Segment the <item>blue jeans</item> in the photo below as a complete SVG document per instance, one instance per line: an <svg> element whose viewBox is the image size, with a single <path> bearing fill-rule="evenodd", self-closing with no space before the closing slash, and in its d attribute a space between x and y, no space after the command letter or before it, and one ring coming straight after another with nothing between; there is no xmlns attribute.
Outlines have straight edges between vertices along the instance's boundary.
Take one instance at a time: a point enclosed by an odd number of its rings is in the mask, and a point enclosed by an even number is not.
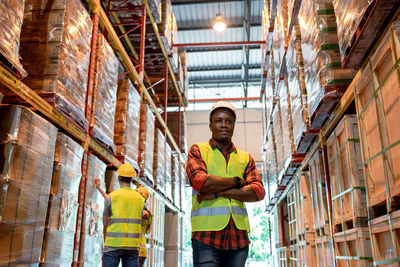
<svg viewBox="0 0 400 267"><path fill-rule="evenodd" d="M105 252L103 254L103 262L102 266L105 267L118 267L121 259L122 261L122 266L125 267L138 267L139 263L139 261L138 257L139 251L135 250L118 249L113 251Z"/></svg>
<svg viewBox="0 0 400 267"><path fill-rule="evenodd" d="M249 248L248 246L244 248L236 250L220 250L215 248L211 246L206 245L196 240L192 240L193 256L193 266L196 267L244 267L247 259Z"/></svg>

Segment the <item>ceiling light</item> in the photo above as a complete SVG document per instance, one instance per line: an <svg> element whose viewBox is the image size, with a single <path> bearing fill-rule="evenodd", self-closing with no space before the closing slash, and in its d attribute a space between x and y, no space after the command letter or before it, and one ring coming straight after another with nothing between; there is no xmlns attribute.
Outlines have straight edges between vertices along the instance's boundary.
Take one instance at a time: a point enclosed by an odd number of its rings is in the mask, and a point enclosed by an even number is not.
<svg viewBox="0 0 400 267"><path fill-rule="evenodd" d="M224 22L221 14L219 13L217 13L216 18L216 20L213 26L214 30L220 32L224 31L225 30L227 26L225 22Z"/></svg>

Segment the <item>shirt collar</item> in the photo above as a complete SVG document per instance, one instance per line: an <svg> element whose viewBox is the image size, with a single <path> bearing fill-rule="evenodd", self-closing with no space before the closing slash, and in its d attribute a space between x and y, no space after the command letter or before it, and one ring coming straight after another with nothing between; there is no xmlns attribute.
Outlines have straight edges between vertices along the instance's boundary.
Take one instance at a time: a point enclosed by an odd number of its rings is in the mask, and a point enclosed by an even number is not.
<svg viewBox="0 0 400 267"><path fill-rule="evenodd" d="M211 138L209 141L209 143L212 149L218 148L217 149L221 150L218 146L214 139ZM229 153L233 151L236 153L237 152L236 148L233 143L234 142L231 142L231 146L228 150L227 153Z"/></svg>

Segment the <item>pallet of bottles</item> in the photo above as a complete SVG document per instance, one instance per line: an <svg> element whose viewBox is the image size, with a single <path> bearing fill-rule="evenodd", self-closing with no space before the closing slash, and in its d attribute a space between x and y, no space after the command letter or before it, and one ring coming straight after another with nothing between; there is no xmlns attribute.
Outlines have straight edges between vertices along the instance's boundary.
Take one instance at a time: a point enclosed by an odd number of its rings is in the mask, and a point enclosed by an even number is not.
<svg viewBox="0 0 400 267"><path fill-rule="evenodd" d="M380 41L374 49L370 58L365 64L365 68L361 70L361 74L355 86L356 103L363 158L364 171L367 189L368 205L370 212L370 220L381 215L388 214L400 208L399 198L400 194L400 166L398 163L400 160L400 131L398 125L398 115L400 111L400 75L398 71L400 60L399 54L400 32L400 21L395 21L390 25Z"/></svg>

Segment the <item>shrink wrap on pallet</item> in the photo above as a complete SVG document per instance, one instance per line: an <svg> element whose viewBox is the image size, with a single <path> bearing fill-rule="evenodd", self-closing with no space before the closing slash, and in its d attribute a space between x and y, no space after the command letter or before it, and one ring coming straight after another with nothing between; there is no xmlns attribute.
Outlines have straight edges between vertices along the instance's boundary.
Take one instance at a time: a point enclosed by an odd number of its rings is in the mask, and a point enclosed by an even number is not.
<svg viewBox="0 0 400 267"><path fill-rule="evenodd" d="M299 13L302 49L304 61L304 66L305 78L309 111L309 116L312 117L323 99L328 97L337 99L341 97L354 75L354 69L341 69L341 63L337 35L337 27L332 2L327 0L306 0L302 2Z"/></svg>
<svg viewBox="0 0 400 267"><path fill-rule="evenodd" d="M55 146L57 130L53 125L24 107L7 105L2 105L0 109L1 118L0 123L0 166L0 265L38 265L40 261L40 255L42 247L45 222L50 190Z"/></svg>
<svg viewBox="0 0 400 267"><path fill-rule="evenodd" d="M125 162L128 162L137 168L139 131L139 117L141 97L130 80L125 79L118 82L117 102L115 115L114 134L114 142L116 145L116 156L124 156Z"/></svg>
<svg viewBox="0 0 400 267"><path fill-rule="evenodd" d="M268 132L267 139L268 137L267 143L265 157L264 161L266 162L269 175L269 180L273 180L276 181L277 176L278 172L277 168L276 149L275 137L274 133L275 133L273 126L271 126Z"/></svg>
<svg viewBox="0 0 400 267"><path fill-rule="evenodd" d="M105 201L102 195L96 188L94 184L94 179L98 177L101 181L100 185L103 190L105 190L105 182L104 184L105 176L106 164L92 154L88 154L86 187L84 209L83 214L80 241L79 262L96 265L100 265L102 260L102 249L104 240L103 235L103 214Z"/></svg>
<svg viewBox="0 0 400 267"><path fill-rule="evenodd" d="M162 10L161 7L162 0L149 0L148 2L154 18L157 23L160 23L161 21Z"/></svg>
<svg viewBox="0 0 400 267"><path fill-rule="evenodd" d="M167 125L177 145L181 144L181 146L180 147L181 151L187 151L187 140L186 136L187 130L186 116L185 112L181 111L182 112L168 112L168 116ZM180 118L180 126L179 123L179 116Z"/></svg>
<svg viewBox="0 0 400 267"><path fill-rule="evenodd" d="M113 50L103 35L99 35L97 41L95 73L93 92L92 120L91 127L93 127L93 136L111 148L115 151L113 142L114 132L114 127L118 81L119 62Z"/></svg>
<svg viewBox="0 0 400 267"><path fill-rule="evenodd" d="M172 151L170 146L167 142L165 145L165 195L168 199L172 200L172 180L171 159L171 155Z"/></svg>
<svg viewBox="0 0 400 267"><path fill-rule="evenodd" d="M291 108L291 113L293 125L293 140L296 147L300 142L302 134L306 129L308 118L307 93L305 83L303 59L300 40L300 29L298 25L293 27L286 58L287 74L289 93Z"/></svg>
<svg viewBox="0 0 400 267"><path fill-rule="evenodd" d="M180 181L180 167L178 154L174 153L172 155L171 167L172 173L172 202L179 208L181 208L179 202L181 189L180 186L181 186Z"/></svg>
<svg viewBox="0 0 400 267"><path fill-rule="evenodd" d="M92 22L86 10L78 0L55 0L51 10L43 10L48 2L33 0L25 0L24 20L21 37L21 47L20 51L24 68L28 71L29 75L23 82L42 96L45 100L58 108L71 117L86 130L88 124L84 114L87 85L91 38L92 34Z"/></svg>
<svg viewBox="0 0 400 267"><path fill-rule="evenodd" d="M160 129L156 129L155 131L154 142L154 151L153 172L153 176L155 181L156 187L161 193L165 194L165 185L166 175L165 177L166 169L166 158L165 153L166 139L164 135Z"/></svg>
<svg viewBox="0 0 400 267"><path fill-rule="evenodd" d="M147 104L143 103L141 105L140 118L139 153L139 157L138 162L140 170L144 175L146 177L151 180L149 181L154 184L153 173L153 159L154 151L155 117L150 109Z"/></svg>
<svg viewBox="0 0 400 267"><path fill-rule="evenodd" d="M284 160L284 146L283 141L282 122L281 113L280 100L277 100L276 105L273 111L272 116L273 129L274 133L276 150L276 157L277 163L276 161L277 169L277 176L279 176L279 173L283 170Z"/></svg>
<svg viewBox="0 0 400 267"><path fill-rule="evenodd" d="M279 93L280 116L281 121L282 137L283 150L282 155L279 156L278 161L281 162L279 166L281 166L280 169L284 168L288 163L292 154L294 151L292 124L291 109L290 100L288 92L287 81L286 77L285 80L280 83Z"/></svg>
<svg viewBox="0 0 400 267"><path fill-rule="evenodd" d="M339 45L342 61L344 60L347 54L351 48L352 42L357 32L359 24L363 19L364 14L368 7L373 1L371 0L333 0L333 4L335 12L337 25L337 30Z"/></svg>
<svg viewBox="0 0 400 267"><path fill-rule="evenodd" d="M41 260L43 263L55 266L60 266L71 265L73 261L73 255L74 241L78 204L79 185L81 180L82 159L84 150L80 145L62 133L58 133L55 150L53 173L51 188L51 195L49 203L45 229Z"/></svg>
<svg viewBox="0 0 400 267"><path fill-rule="evenodd" d="M1 57L4 57L11 65L10 67L14 69L21 74L22 77L26 77L27 73L23 68L20 62L19 51L20 43L20 39L21 29L23 21L24 0L0 0L0 9L2 10L2 14L0 17L0 40L3 40L0 44L0 51Z"/></svg>

